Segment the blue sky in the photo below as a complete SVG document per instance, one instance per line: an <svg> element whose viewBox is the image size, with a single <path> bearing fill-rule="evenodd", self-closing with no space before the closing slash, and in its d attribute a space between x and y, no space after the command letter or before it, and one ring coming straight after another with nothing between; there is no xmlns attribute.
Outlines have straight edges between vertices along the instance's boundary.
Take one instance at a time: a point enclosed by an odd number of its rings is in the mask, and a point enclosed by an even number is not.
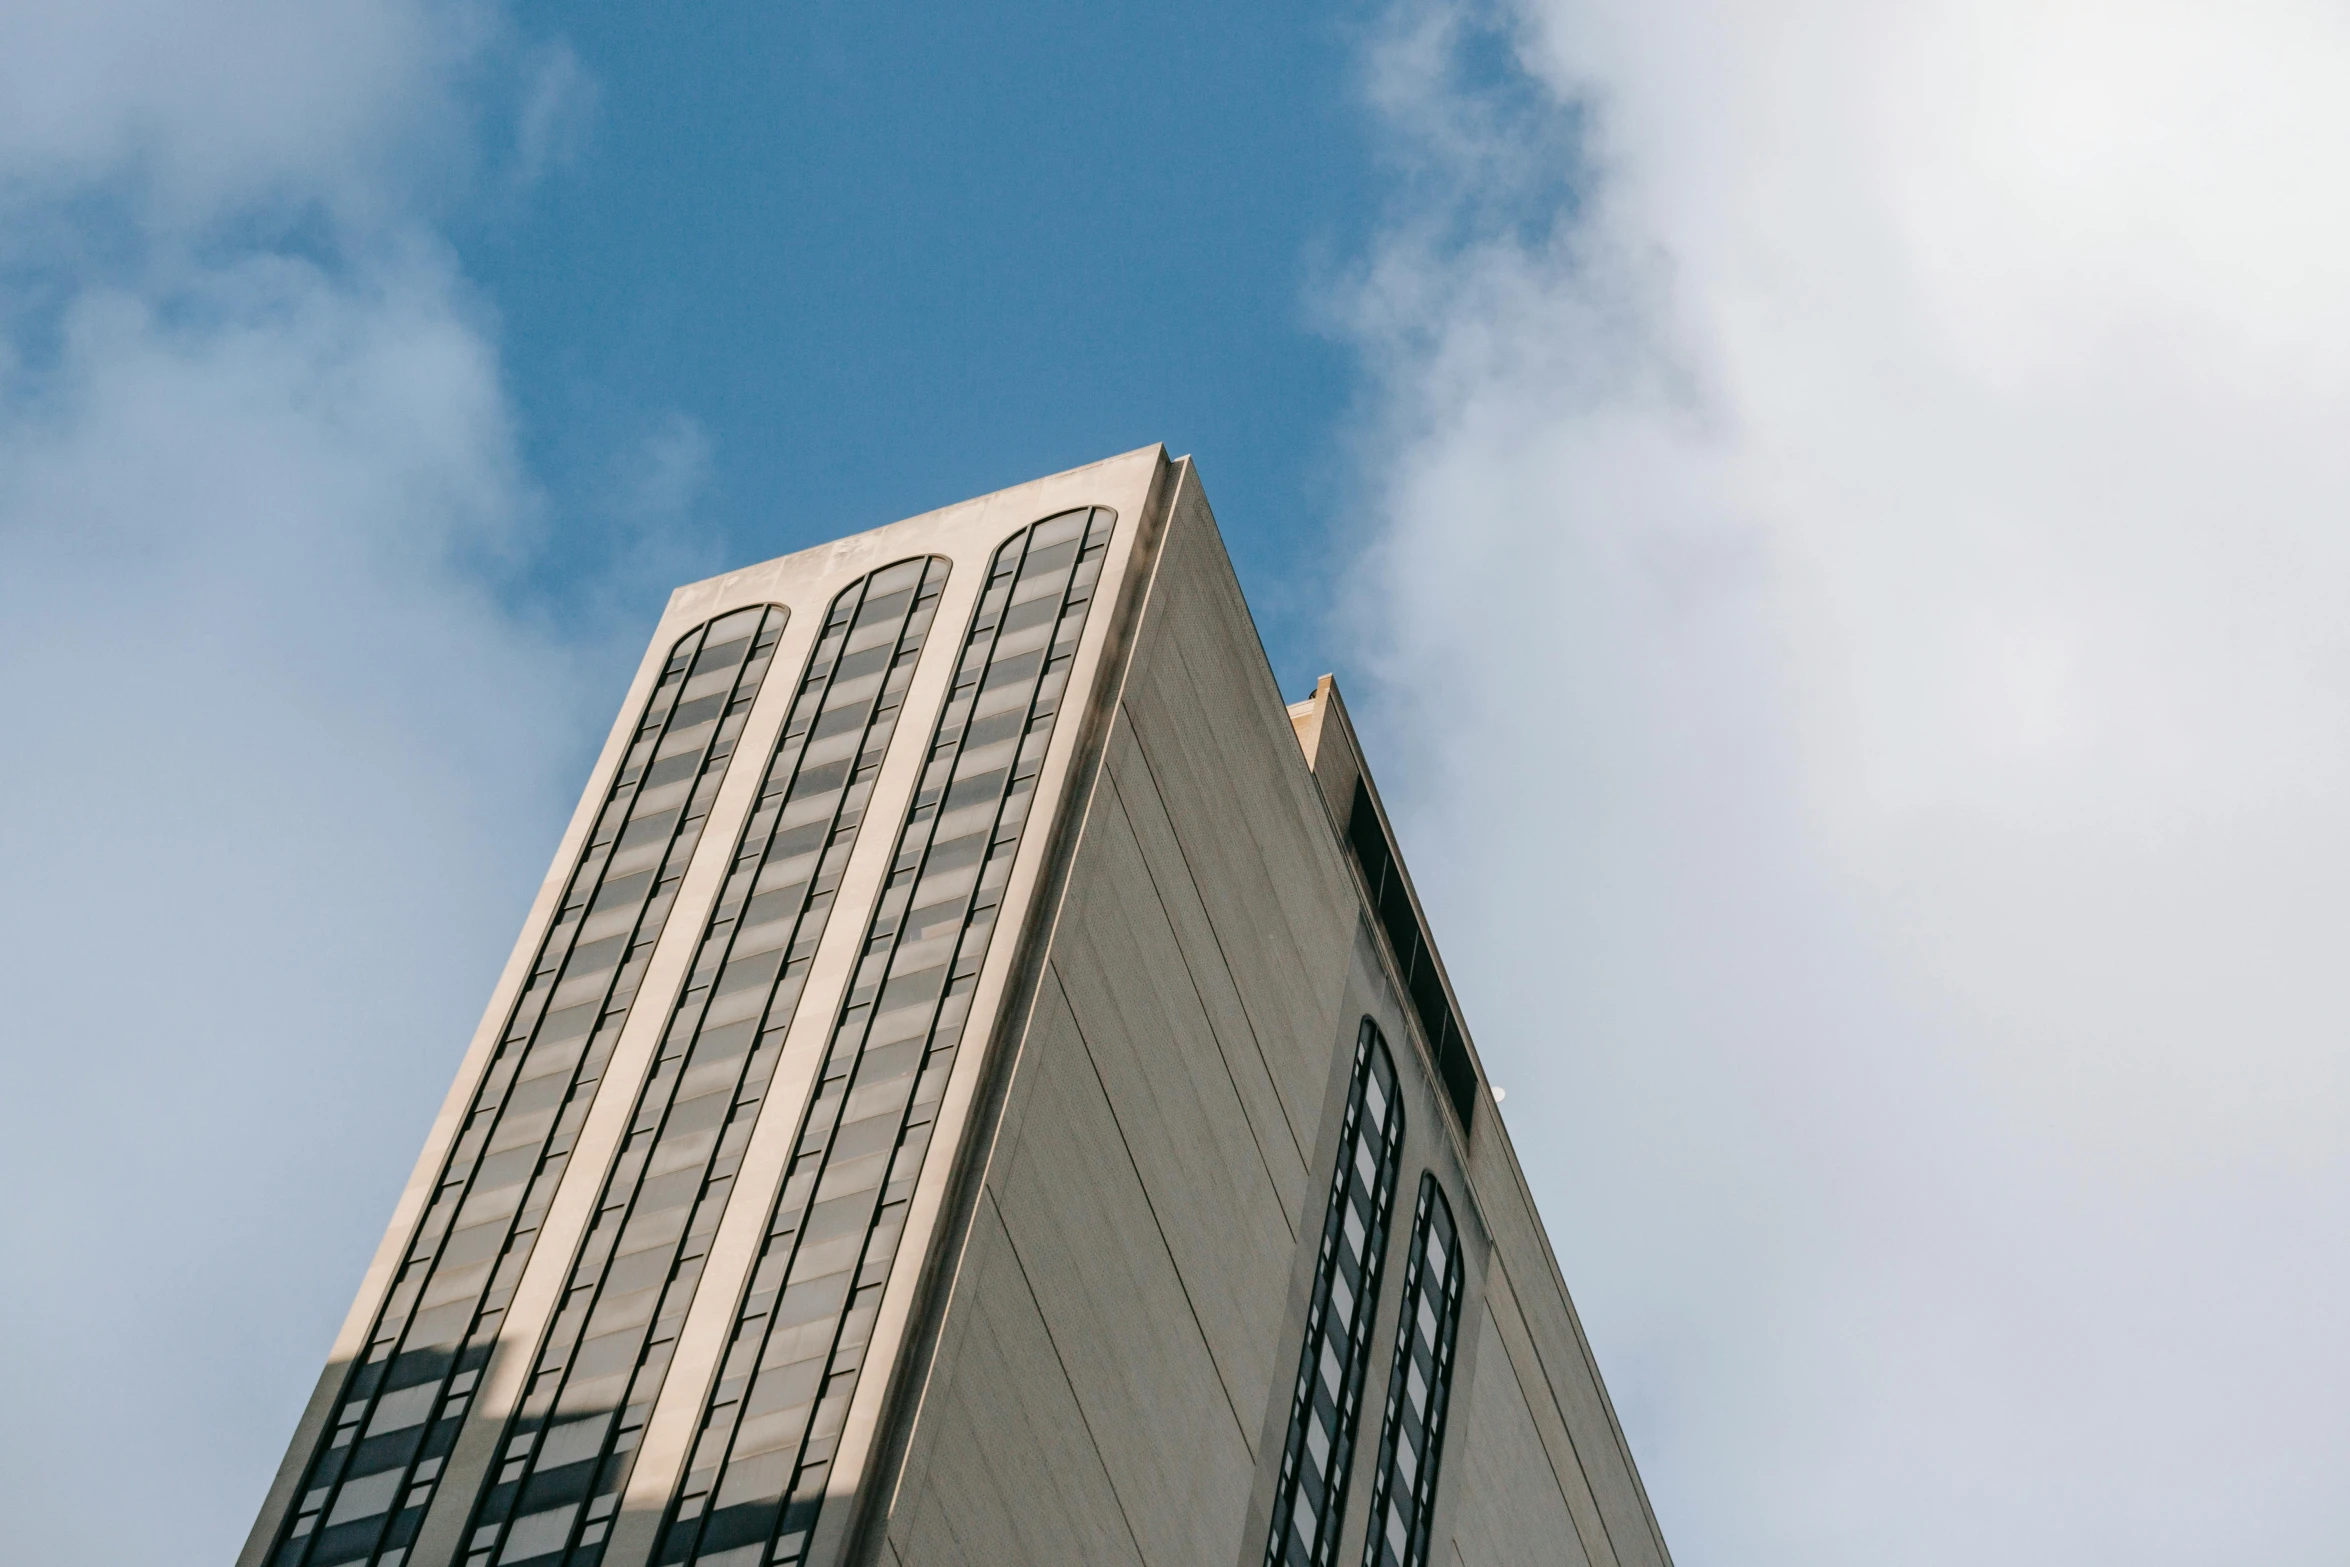
<svg viewBox="0 0 2350 1567"><path fill-rule="evenodd" d="M632 7L524 8L517 15L576 53L578 102L556 110L548 174L517 199L487 199L453 230L466 269L495 307L530 468L566 521L606 510L619 454L688 427L703 458L686 514L717 560L754 560L1157 440L1209 460L1236 554L1287 686L1308 683L1328 657L1317 614L1333 578L1328 542L1343 519L1340 420L1353 390L1349 349L1316 314L1314 288L1361 253L1384 186L1356 58L1370 15L1341 9L1040 5L1003 12L912 6L714 4L678 15Z"/></svg>
<svg viewBox="0 0 2350 1567"><path fill-rule="evenodd" d="M0 1549L34 1562L223 1561L241 1540L665 592L676 583L1148 442L1196 453L1284 687L1339 671L1643 1475L1683 1567L2338 1564L2350 1534L2350 1143L2350 995L2350 640L2350 444L2350 20L2299 0L2203 7L2096 0L1398 0L1368 8L561 7L511 0L86 0L0 8L0 886L0 1184Z"/></svg>

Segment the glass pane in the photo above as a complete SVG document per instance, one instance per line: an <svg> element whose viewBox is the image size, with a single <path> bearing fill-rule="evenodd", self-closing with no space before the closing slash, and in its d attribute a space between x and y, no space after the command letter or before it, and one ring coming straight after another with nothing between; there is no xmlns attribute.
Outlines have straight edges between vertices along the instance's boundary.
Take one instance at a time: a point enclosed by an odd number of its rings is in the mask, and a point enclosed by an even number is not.
<svg viewBox="0 0 2350 1567"><path fill-rule="evenodd" d="M1323 1567L1332 1560L1340 1533L1383 1267L1389 1214L1404 1132L1394 1069L1382 1034L1367 1016L1360 1025L1309 1307L1289 1427L1278 1474L1265 1557L1267 1567Z"/></svg>

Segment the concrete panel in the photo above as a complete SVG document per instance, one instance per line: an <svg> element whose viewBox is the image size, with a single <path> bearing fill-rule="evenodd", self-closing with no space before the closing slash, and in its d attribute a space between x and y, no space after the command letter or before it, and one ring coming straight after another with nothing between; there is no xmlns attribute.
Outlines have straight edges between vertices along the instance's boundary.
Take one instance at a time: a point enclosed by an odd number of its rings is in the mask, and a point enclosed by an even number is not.
<svg viewBox="0 0 2350 1567"><path fill-rule="evenodd" d="M1598 1506L1610 1546L1623 1567L1669 1567L1670 1560L1590 1350L1506 1136L1481 1136L1472 1152L1473 1171L1498 1251L1505 1261L1526 1331Z"/></svg>
<svg viewBox="0 0 2350 1567"><path fill-rule="evenodd" d="M963 1347L983 1309L976 1303L993 1275L980 1268L975 1257L986 1227L979 1222L982 1205L995 1212L984 1182L974 1196L971 1220L962 1241L927 1362L928 1376L906 1419L910 1428L892 1488L888 1537L897 1539L905 1509L924 1487L931 1464L953 1451L953 1439L941 1434L940 1419L934 1419L954 1382ZM1021 1059L1035 1060L1082 1049L1066 999L1057 983L1047 982L1036 998ZM1009 1085L995 1125L993 1170L999 1174L1015 1157L1036 1096L1034 1072L1020 1072Z"/></svg>
<svg viewBox="0 0 2350 1567"><path fill-rule="evenodd" d="M1194 487L1179 498L1124 697L1139 755L1157 788L1222 947L1238 993L1269 1061L1282 1106L1301 1145L1312 1139L1356 897L1207 508Z"/></svg>
<svg viewBox="0 0 2350 1567"><path fill-rule="evenodd" d="M1054 952L1054 965L1203 1336L1211 1346L1225 1391L1246 1429L1271 1371L1296 1235L1123 810L1113 796L1095 815Z"/></svg>
<svg viewBox="0 0 2350 1567"><path fill-rule="evenodd" d="M1618 1559L1597 1501L1527 1327L1505 1264L1496 1262L1487 1280L1487 1304L1498 1336L1486 1347L1489 1353L1505 1355L1526 1398L1540 1441L1565 1497L1586 1557L1598 1567L1617 1567Z"/></svg>
<svg viewBox="0 0 2350 1567"><path fill-rule="evenodd" d="M921 1478L903 1495L886 1537L889 1558L905 1567L995 1567L1016 1562L1042 1567L1085 1567L1142 1561L1030 1285L992 1200L981 1198L949 1347L923 1416L928 1448Z"/></svg>
<svg viewBox="0 0 2350 1567"><path fill-rule="evenodd" d="M1089 1052L1071 1049L1023 1062L1033 1097L1029 1129L992 1185L1003 1220L1149 1567L1227 1562L1253 1475L1252 1422L1236 1415Z"/></svg>
<svg viewBox="0 0 2350 1567"><path fill-rule="evenodd" d="M1493 1342L1498 1332L1489 1313L1462 1323L1462 1337L1480 1334L1491 1352L1479 1354L1470 1387L1454 1392L1471 1391L1466 1411L1457 1411L1439 1484L1440 1513L1446 1489L1458 1488L1458 1507L1452 1510L1452 1546L1462 1567L1519 1567L1531 1560L1592 1567L1582 1551L1567 1502L1542 1445L1527 1398L1511 1368L1509 1357ZM1441 1545L1431 1554L1443 1561Z"/></svg>
<svg viewBox="0 0 2350 1567"><path fill-rule="evenodd" d="M1339 845L1315 826L1325 819L1314 784L1205 495L1194 483L1179 498L1172 539L1181 546L1179 581L1193 596L1181 621L1183 652L1196 690L1224 720L1211 728L1218 757L1272 815L1262 818L1280 829L1272 836L1282 852L1269 863L1276 902L1300 931L1321 928L1333 908L1349 901Z"/></svg>
<svg viewBox="0 0 2350 1567"><path fill-rule="evenodd" d="M1121 721L1112 739L1106 763L1115 792L1146 866L1152 887L1173 934L1186 972L1212 1030L1264 1164L1289 1214L1300 1212L1308 1190L1306 1146L1282 1104L1267 1051L1242 1000L1220 932L1214 926L1166 804L1141 753L1130 721Z"/></svg>

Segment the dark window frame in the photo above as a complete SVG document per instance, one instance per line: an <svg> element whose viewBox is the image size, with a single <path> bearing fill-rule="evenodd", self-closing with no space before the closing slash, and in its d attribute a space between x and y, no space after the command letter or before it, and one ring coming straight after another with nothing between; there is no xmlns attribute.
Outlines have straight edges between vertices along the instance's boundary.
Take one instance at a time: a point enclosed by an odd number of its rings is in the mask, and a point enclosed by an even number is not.
<svg viewBox="0 0 2350 1567"><path fill-rule="evenodd" d="M1370 1357L1395 1186L1407 1120L1392 1056L1376 1023L1366 1015L1360 1022L1317 1255L1288 1426L1273 1495L1264 1558L1266 1567L1326 1567L1334 1561L1343 1526L1363 1389ZM1324 1362L1339 1368L1338 1386L1331 1387ZM1379 1139L1375 1153L1367 1144L1367 1133ZM1352 1217L1360 1240L1347 1228Z"/></svg>
<svg viewBox="0 0 2350 1567"><path fill-rule="evenodd" d="M1459 1231L1449 1201L1433 1172L1423 1171L1398 1311L1393 1359L1365 1540L1364 1567L1426 1567L1442 1461L1466 1269ZM1425 1391L1425 1407L1413 1410L1409 1383L1416 1370ZM1433 1282L1428 1277L1432 1243L1444 1252L1443 1270Z"/></svg>

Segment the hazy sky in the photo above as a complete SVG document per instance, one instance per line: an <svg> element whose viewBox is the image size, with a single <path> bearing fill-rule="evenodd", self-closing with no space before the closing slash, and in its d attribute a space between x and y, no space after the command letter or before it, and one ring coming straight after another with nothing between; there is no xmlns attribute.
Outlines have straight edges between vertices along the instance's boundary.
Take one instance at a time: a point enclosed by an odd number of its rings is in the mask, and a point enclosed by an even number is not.
<svg viewBox="0 0 2350 1567"><path fill-rule="evenodd" d="M0 806L4 1096L0 1094L0 1560L108 1564L227 1561L244 1533L669 585L1159 438L1198 455L1285 686L1341 673L1675 1555L1684 1567L2339 1563L2350 1548L2350 992L2350 440L2350 16L2337 5L1552 0L1291 12L1265 7L494 6L483 0L93 0L0 6Z"/></svg>

